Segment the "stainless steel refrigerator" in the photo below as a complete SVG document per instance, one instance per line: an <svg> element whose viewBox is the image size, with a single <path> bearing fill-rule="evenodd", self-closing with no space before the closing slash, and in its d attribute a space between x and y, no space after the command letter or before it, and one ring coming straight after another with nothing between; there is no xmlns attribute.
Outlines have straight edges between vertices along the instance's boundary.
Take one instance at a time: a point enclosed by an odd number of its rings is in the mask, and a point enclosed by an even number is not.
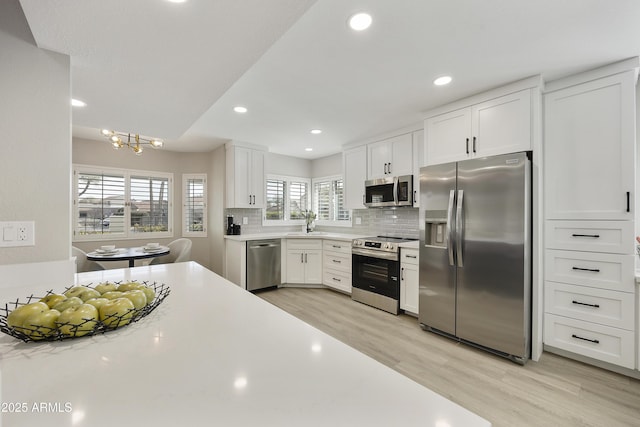
<svg viewBox="0 0 640 427"><path fill-rule="evenodd" d="M499 354L523 364L530 358L531 295L531 168L530 153L522 153L473 159L447 164L423 167L420 174L420 255L419 322L424 329L440 333Z"/></svg>

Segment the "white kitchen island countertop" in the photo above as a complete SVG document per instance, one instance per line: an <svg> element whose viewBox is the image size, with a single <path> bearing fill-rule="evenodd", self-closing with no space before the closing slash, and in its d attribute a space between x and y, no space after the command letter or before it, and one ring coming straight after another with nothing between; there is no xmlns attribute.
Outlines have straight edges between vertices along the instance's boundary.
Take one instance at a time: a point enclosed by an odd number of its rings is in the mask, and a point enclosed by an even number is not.
<svg viewBox="0 0 640 427"><path fill-rule="evenodd" d="M148 425L159 426L434 426L490 426L489 422L294 317L193 262L100 271L75 275L77 284L127 280L154 281L167 284L172 292L156 310L138 322L106 334L50 343L24 343L7 335L0 336L1 426L13 427L42 425L103 427ZM40 289L6 288L1 290L0 299L3 303L50 289L45 283Z"/></svg>

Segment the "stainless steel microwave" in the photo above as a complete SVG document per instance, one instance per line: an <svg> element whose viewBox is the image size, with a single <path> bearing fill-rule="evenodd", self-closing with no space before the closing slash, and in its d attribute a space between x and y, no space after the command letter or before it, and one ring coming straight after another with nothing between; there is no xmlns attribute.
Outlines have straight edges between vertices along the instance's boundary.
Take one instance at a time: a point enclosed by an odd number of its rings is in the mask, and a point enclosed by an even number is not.
<svg viewBox="0 0 640 427"><path fill-rule="evenodd" d="M367 207L413 207L413 175L404 175L406 176L389 177L365 181L365 201L364 205Z"/></svg>

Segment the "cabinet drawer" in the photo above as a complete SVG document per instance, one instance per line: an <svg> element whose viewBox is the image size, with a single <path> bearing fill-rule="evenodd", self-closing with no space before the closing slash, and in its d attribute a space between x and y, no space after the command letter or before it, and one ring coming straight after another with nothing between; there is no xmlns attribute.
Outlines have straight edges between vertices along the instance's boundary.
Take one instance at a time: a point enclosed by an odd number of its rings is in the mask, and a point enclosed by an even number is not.
<svg viewBox="0 0 640 427"><path fill-rule="evenodd" d="M634 306L634 295L629 293L551 282L545 282L545 312L600 324L633 331L635 315Z"/></svg>
<svg viewBox="0 0 640 427"><path fill-rule="evenodd" d="M328 251L339 252L351 255L351 241L342 241L324 240L323 243L323 250Z"/></svg>
<svg viewBox="0 0 640 427"><path fill-rule="evenodd" d="M343 272L332 269L324 269L323 279L324 277L323 283L327 286L347 292L351 294L352 280L352 274Z"/></svg>
<svg viewBox="0 0 640 427"><path fill-rule="evenodd" d="M351 273L352 264L351 255L341 253L331 252L324 252L324 265L323 263L325 269L332 269L341 271Z"/></svg>
<svg viewBox="0 0 640 427"><path fill-rule="evenodd" d="M546 250L545 261L545 280L556 282L567 283L626 292L634 292L635 277L634 272L634 255L625 255L553 250Z"/></svg>
<svg viewBox="0 0 640 427"><path fill-rule="evenodd" d="M299 239L287 239L287 249L322 249L322 240L316 239L301 238Z"/></svg>
<svg viewBox="0 0 640 427"><path fill-rule="evenodd" d="M409 249L401 248L400 260L402 264L403 263L409 264L418 265L419 261L419 251L415 249Z"/></svg>
<svg viewBox="0 0 640 427"><path fill-rule="evenodd" d="M545 314L544 327L544 341L547 345L631 369L634 369L634 333L629 331L549 314Z"/></svg>
<svg viewBox="0 0 640 427"><path fill-rule="evenodd" d="M634 239L629 236L634 236L633 222L629 221L547 221L545 225L545 244L547 248L582 251L627 254L634 254Z"/></svg>

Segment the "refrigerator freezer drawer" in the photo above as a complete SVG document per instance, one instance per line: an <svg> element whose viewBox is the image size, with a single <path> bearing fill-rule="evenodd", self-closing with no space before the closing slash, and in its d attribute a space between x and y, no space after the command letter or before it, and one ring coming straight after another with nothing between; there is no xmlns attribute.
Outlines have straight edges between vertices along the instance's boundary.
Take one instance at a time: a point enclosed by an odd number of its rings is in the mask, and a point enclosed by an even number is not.
<svg viewBox="0 0 640 427"><path fill-rule="evenodd" d="M545 225L545 247L552 249L575 250L579 251L630 254L634 254L634 240L628 237L634 235L633 222L629 221L558 221L548 220Z"/></svg>
<svg viewBox="0 0 640 427"><path fill-rule="evenodd" d="M553 282L545 282L545 311L549 313L623 329L630 330L634 329L635 312L634 307L634 294L627 293Z"/></svg>
<svg viewBox="0 0 640 427"><path fill-rule="evenodd" d="M546 250L545 261L545 280L593 287L597 288L615 290L625 292L635 292L634 255L624 255L555 250Z"/></svg>
<svg viewBox="0 0 640 427"><path fill-rule="evenodd" d="M549 314L545 314L544 331L544 341L545 345L568 351L634 370L635 360L635 346L634 333L629 331Z"/></svg>

